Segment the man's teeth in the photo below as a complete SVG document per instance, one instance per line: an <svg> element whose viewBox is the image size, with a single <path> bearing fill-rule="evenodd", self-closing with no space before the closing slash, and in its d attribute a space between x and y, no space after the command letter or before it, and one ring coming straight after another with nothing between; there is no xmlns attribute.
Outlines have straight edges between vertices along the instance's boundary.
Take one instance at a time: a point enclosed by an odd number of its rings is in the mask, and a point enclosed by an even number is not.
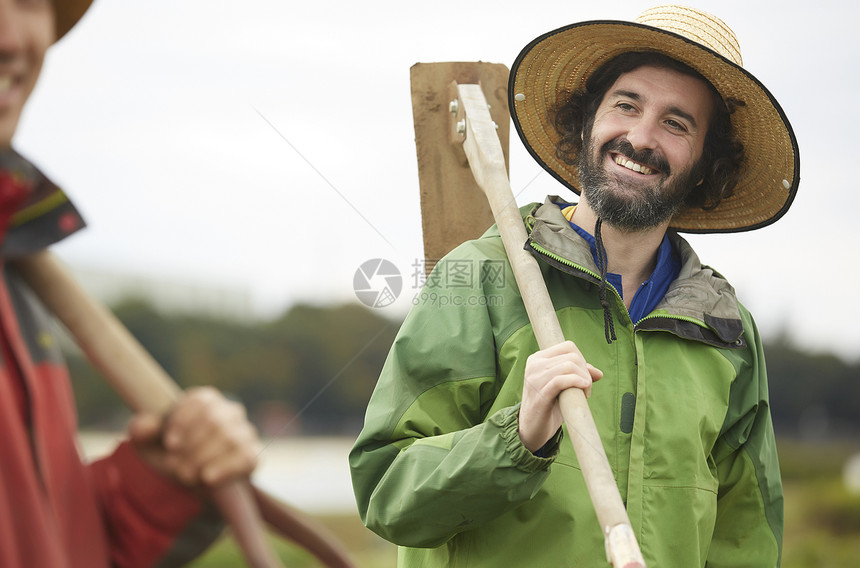
<svg viewBox="0 0 860 568"><path fill-rule="evenodd" d="M615 161L617 164L627 168L628 169L647 175L648 175L654 172L649 168L636 163L621 156L616 156Z"/></svg>

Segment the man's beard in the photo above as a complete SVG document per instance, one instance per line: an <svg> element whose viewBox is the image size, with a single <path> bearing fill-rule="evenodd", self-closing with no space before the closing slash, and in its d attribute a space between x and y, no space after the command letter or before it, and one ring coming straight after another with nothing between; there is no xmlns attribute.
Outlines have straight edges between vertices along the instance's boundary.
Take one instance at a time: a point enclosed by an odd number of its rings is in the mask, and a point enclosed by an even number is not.
<svg viewBox="0 0 860 568"><path fill-rule="evenodd" d="M699 164L677 174L674 180L666 182L671 169L664 157L650 150L636 151L626 139L617 138L604 144L598 156L594 156L593 142L589 131L579 157L578 164L581 189L589 205L598 217L611 226L625 232L634 232L657 227L669 219L683 207L686 198L695 185L693 180L698 176ZM641 187L635 191L623 190L618 186L623 182L608 173L604 165L604 157L610 152L617 153L660 172L653 176L656 181L650 185Z"/></svg>

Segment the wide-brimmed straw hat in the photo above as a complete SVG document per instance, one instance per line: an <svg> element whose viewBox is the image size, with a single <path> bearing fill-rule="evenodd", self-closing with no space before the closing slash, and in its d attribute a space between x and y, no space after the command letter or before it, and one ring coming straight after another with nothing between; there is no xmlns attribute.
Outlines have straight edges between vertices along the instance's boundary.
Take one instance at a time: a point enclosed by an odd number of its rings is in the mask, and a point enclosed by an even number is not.
<svg viewBox="0 0 860 568"><path fill-rule="evenodd" d="M87 10L91 4L93 0L54 0L53 3L56 19L56 41L61 38L76 24Z"/></svg>
<svg viewBox="0 0 860 568"><path fill-rule="evenodd" d="M643 12L635 22L615 21L586 21L561 28L538 37L523 49L512 67L509 85L509 104L516 129L529 151L542 166L566 186L579 193L578 166L567 164L556 156L556 146L559 136L553 124L552 111L571 93L581 89L594 71L615 56L632 51L655 51L687 64L709 80L724 99L735 99L745 102L731 116L732 125L744 148L745 155L738 184L733 194L711 210L684 208L673 217L670 226L676 230L697 233L746 231L769 225L785 214L794 198L799 184L799 154L796 140L788 119L774 97L756 78L743 68L739 44L733 31L718 18L696 9L678 6L660 6Z"/></svg>

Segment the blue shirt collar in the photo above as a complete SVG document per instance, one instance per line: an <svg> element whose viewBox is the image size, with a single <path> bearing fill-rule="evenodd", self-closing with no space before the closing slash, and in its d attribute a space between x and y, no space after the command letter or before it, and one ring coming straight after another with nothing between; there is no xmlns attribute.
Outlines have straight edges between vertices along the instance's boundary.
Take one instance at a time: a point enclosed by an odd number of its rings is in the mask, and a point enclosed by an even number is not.
<svg viewBox="0 0 860 568"><path fill-rule="evenodd" d="M635 292L629 310L631 321L637 322L653 311L660 302L671 284L679 276L681 264L671 244L668 235L664 236L658 249L657 264L649 279L642 283ZM585 230L574 223L569 221L570 226L589 244L594 261L598 265L595 238ZM613 273L607 273L607 282L617 290L620 296L625 298L620 275ZM570 205L565 203L558 203L560 209Z"/></svg>

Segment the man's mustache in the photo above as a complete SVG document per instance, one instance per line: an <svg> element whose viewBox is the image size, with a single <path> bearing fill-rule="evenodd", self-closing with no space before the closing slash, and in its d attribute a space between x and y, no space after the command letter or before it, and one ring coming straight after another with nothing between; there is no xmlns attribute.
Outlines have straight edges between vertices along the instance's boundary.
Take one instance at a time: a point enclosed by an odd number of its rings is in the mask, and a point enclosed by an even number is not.
<svg viewBox="0 0 860 568"><path fill-rule="evenodd" d="M670 175L670 166L665 157L651 149L646 149L637 151L625 138L616 138L605 143L601 149L604 154L610 152L620 154L633 161L658 171L665 175Z"/></svg>

